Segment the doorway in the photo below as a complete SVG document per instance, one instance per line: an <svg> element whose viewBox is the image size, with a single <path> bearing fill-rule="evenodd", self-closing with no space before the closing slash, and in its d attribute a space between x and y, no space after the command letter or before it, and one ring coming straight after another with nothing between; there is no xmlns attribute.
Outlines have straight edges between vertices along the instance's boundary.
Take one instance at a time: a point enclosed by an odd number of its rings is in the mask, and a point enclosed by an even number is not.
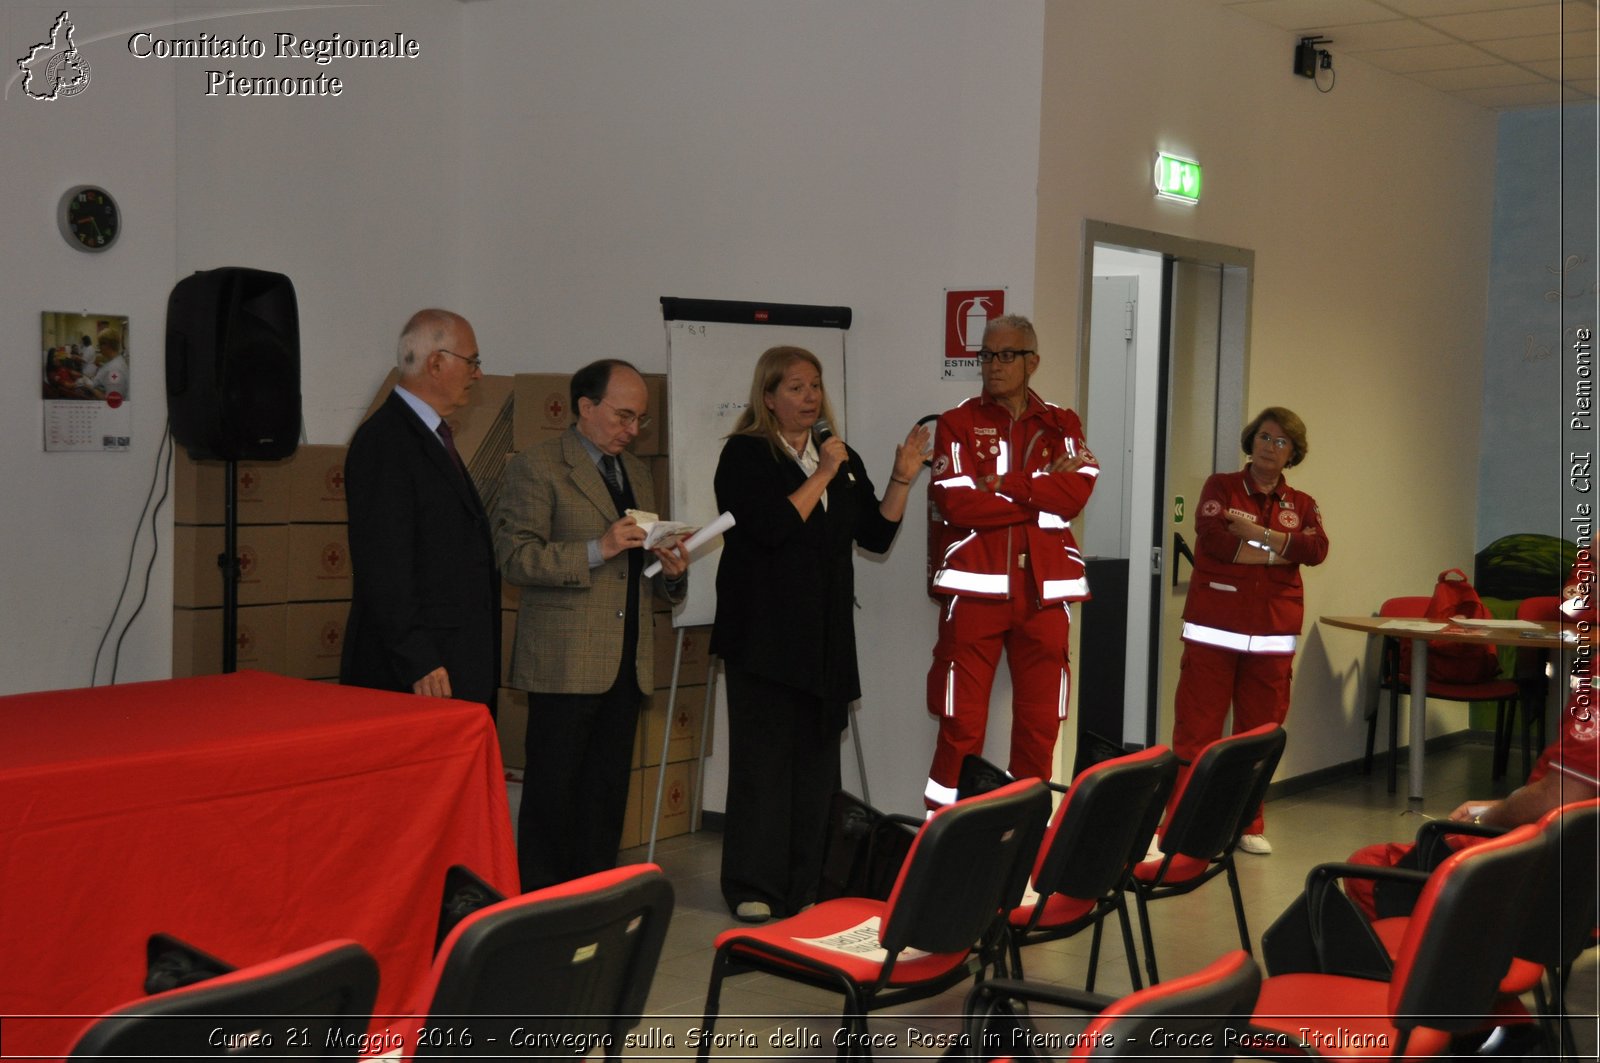
<svg viewBox="0 0 1600 1063"><path fill-rule="evenodd" d="M1242 466L1238 434L1245 420L1249 310L1254 252L1090 220L1085 230L1078 388L1087 438L1103 469L1081 525L1095 599L1084 606L1078 708L1079 764L1120 749L1144 748L1170 737L1181 644L1181 613L1193 564L1183 556L1193 538L1193 504L1208 474Z"/></svg>

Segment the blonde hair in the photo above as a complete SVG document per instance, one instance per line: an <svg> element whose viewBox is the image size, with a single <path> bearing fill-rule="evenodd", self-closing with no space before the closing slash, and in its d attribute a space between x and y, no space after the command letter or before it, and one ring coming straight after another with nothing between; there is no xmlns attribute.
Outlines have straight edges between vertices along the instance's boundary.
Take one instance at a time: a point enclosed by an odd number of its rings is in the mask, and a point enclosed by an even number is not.
<svg viewBox="0 0 1600 1063"><path fill-rule="evenodd" d="M817 371L820 383L823 370L819 359L810 350L795 346L775 346L764 351L756 363L752 381L748 406L738 419L729 436L746 435L765 438L776 456L783 456L785 452L776 417L766 404L765 398L773 394L790 368L797 362L804 361ZM819 419L826 420L838 431L824 384L820 406Z"/></svg>

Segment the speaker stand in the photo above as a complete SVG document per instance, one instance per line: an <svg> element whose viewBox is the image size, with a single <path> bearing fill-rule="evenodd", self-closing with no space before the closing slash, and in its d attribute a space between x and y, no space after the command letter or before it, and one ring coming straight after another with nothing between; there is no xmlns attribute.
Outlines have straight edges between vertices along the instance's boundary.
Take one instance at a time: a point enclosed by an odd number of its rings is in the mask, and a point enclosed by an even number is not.
<svg viewBox="0 0 1600 1063"><path fill-rule="evenodd" d="M237 461L229 458L225 463L224 548L217 560L223 582L222 627L222 674L228 674L237 671L238 585L240 573L238 558Z"/></svg>

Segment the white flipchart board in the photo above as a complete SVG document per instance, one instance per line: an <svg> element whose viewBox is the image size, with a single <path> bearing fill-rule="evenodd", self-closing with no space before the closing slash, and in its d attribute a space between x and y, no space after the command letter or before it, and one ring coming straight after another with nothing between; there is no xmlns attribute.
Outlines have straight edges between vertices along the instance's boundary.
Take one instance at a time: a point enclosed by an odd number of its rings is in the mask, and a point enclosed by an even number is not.
<svg viewBox="0 0 1600 1063"><path fill-rule="evenodd" d="M824 384L836 419L836 432L848 439L845 400L845 334L842 328L675 320L667 320L669 400L668 417L672 519L697 524L708 524L718 513L714 489L714 476L724 441L748 403L751 381L760 353L779 344L800 346L814 353L822 363ZM674 611L674 627L709 625L714 620L716 601L715 586L721 539L695 551L686 601Z"/></svg>

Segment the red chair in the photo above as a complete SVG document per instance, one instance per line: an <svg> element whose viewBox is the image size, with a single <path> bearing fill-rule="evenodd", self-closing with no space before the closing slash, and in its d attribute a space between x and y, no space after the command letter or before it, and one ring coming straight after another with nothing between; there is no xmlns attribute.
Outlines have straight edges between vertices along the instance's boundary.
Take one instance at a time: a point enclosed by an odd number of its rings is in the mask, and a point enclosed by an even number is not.
<svg viewBox="0 0 1600 1063"><path fill-rule="evenodd" d="M1212 742L1201 750L1181 784L1171 814L1161 834L1162 857L1137 863L1126 887L1134 893L1138 905L1148 974L1152 985L1159 982L1149 909L1151 901L1191 893L1219 875L1225 875L1231 892L1241 946L1247 953L1252 949L1234 859L1235 848L1261 802L1286 743L1286 732L1278 725L1268 724Z"/></svg>
<svg viewBox="0 0 1600 1063"><path fill-rule="evenodd" d="M1040 1004L1098 1015L1081 1033L1074 1029L1072 1059L1235 1057L1253 1039L1246 1029L1262 983L1259 969L1248 953L1236 949L1201 970L1115 1000L1063 987L1002 979L979 982L968 996L965 1008L965 1042L971 1049L970 1060L1011 1059L1021 1046L1052 1045L1066 1032L1051 1029L1050 1015L1032 1006ZM1018 1002L1029 1006L1025 1014L1015 1007Z"/></svg>
<svg viewBox="0 0 1600 1063"><path fill-rule="evenodd" d="M1597 862L1600 858L1600 799L1568 804L1545 814L1535 826L1546 840L1547 862L1536 878L1525 883L1510 905L1523 913L1527 926L1500 987L1509 1015L1517 1012L1513 999L1530 993L1534 998L1547 1051L1557 1055L1565 1044L1569 1054L1575 1054L1565 1003L1566 983L1573 963L1592 942L1597 912ZM1449 856L1444 839L1451 835L1498 837L1506 832L1498 828L1439 820L1424 824L1417 837L1421 867L1430 869ZM1371 928L1391 959L1397 957L1412 916L1391 916L1374 921Z"/></svg>
<svg viewBox="0 0 1600 1063"><path fill-rule="evenodd" d="M1119 918L1132 987L1143 988L1124 892L1135 867L1143 860L1177 774L1177 759L1166 746L1156 747L1098 763L1082 771L1072 782L1049 827L1032 868L1032 888L1022 904L1009 913L1014 977L1024 977L1020 948L1030 944L1064 939L1093 928L1085 990L1094 990L1104 920L1114 912Z"/></svg>
<svg viewBox="0 0 1600 1063"><path fill-rule="evenodd" d="M760 926L732 928L718 935L697 1058L708 1058L724 980L756 971L839 993L844 1001L837 1043L841 1057L872 1057L866 1018L871 1011L936 995L994 965L1003 972L1007 947L1003 913L1019 903L1030 859L1037 851L1050 809L1049 790L1038 780L1025 780L943 807L929 817L916 836L887 902L850 896L825 900L791 917Z"/></svg>
<svg viewBox="0 0 1600 1063"><path fill-rule="evenodd" d="M1538 874L1547 857L1547 841L1534 826L1526 826L1451 855L1429 878L1400 942L1391 980L1307 972L1271 976L1263 982L1252 1026L1289 1047L1343 1057L1413 1058L1439 1055L1449 1050L1452 1036L1493 1026L1500 984L1525 927L1521 909L1504 902ZM1415 874L1369 867L1371 873Z"/></svg>
<svg viewBox="0 0 1600 1063"><path fill-rule="evenodd" d="M81 1033L70 1050L70 1059L164 1059L309 1057L332 1061L357 1059L367 1048L364 1038L377 994L378 971L375 959L360 945L351 941L331 941L269 961L215 975L204 980L128 1003L95 1020Z"/></svg>
<svg viewBox="0 0 1600 1063"><path fill-rule="evenodd" d="M462 917L446 935L419 999L427 1002L418 1012L427 1017L407 1024L408 1053L420 1057L506 1056L510 1054L620 1057L625 1033L640 1022L674 906L673 888L657 865L628 865L493 903ZM517 1044L507 1040L513 1030L520 1030Z"/></svg>
<svg viewBox="0 0 1600 1063"><path fill-rule="evenodd" d="M1410 676L1401 669L1401 643L1398 637L1385 637L1382 641L1379 689L1389 691L1388 792L1395 793L1397 784L1398 756L1399 700L1401 695L1411 696ZM1492 701L1497 703L1497 735L1505 721L1513 715L1520 696L1519 683L1509 679L1492 679L1477 683L1447 683L1429 677L1426 690L1427 698L1459 702ZM1379 616L1392 618L1425 619L1431 599L1427 597L1409 596L1387 599L1380 608ZM1378 722L1376 712L1369 718L1363 772L1370 775ZM1425 712L1425 705L1412 705L1412 712Z"/></svg>

